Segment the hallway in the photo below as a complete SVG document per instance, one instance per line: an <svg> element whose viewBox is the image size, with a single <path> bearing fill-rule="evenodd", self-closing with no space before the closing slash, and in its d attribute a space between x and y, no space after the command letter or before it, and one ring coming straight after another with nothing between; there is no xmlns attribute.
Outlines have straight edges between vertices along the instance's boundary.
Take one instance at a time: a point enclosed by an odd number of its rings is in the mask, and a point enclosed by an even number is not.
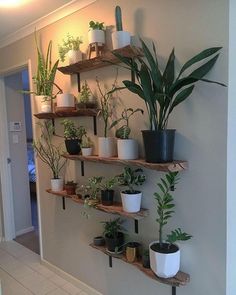
<svg viewBox="0 0 236 295"><path fill-rule="evenodd" d="M28 295L32 294L39 295L89 295L89 294L78 288L49 269L40 263L40 256L19 244L14 241L4 242L0 243L0 274L2 289L2 295Z"/></svg>

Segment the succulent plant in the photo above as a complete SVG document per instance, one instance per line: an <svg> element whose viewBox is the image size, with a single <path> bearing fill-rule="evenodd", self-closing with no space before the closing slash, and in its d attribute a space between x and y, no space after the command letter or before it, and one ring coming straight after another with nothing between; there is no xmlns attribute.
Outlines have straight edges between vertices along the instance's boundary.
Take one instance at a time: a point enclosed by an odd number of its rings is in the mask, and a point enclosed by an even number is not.
<svg viewBox="0 0 236 295"><path fill-rule="evenodd" d="M116 26L116 30L119 31L123 31L122 18L122 14L120 6L116 6L115 11Z"/></svg>

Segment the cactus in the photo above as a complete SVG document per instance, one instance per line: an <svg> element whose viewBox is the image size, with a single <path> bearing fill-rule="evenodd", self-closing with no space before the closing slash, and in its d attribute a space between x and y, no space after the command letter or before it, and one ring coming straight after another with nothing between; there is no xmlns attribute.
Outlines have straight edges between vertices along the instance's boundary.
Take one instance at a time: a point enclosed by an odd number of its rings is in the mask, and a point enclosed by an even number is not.
<svg viewBox="0 0 236 295"><path fill-rule="evenodd" d="M115 10L116 26L116 30L119 31L123 31L122 20L122 14L120 6L116 6Z"/></svg>

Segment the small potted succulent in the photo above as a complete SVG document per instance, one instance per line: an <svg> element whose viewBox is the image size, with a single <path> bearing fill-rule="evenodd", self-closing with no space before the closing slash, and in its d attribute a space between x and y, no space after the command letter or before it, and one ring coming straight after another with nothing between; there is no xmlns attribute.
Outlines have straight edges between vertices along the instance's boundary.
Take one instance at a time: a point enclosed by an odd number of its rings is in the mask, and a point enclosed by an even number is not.
<svg viewBox="0 0 236 295"><path fill-rule="evenodd" d="M123 252L122 245L123 247L124 241L124 233L121 231L123 230L122 223L123 221L119 218L116 219L102 222L104 227L104 231L103 234L105 238L105 240L107 251L114 253L116 253Z"/></svg>
<svg viewBox="0 0 236 295"><path fill-rule="evenodd" d="M65 143L67 151L70 155L78 155L81 150L80 143L81 145L82 138L86 133L86 131L84 127L82 126L76 127L73 121L72 121L68 119L64 119L61 123L64 127L64 133Z"/></svg>
<svg viewBox="0 0 236 295"><path fill-rule="evenodd" d="M140 211L141 205L142 192L138 190L136 190L134 186L140 186L145 182L146 178L147 177L143 174L143 170L141 168L133 169L131 167L125 166L127 167L124 167L123 173L117 176L118 178L118 183L123 186L127 186L127 190L122 191L121 194L122 203L123 209L125 212L133 213L138 212Z"/></svg>
<svg viewBox="0 0 236 295"><path fill-rule="evenodd" d="M116 6L115 11L116 27L116 31L112 33L112 37L113 49L116 49L124 47L131 44L131 37L129 32L125 31L123 31L122 18L122 14L120 6Z"/></svg>
<svg viewBox="0 0 236 295"><path fill-rule="evenodd" d="M67 181L64 186L64 188L67 194L70 195L75 195L76 193L77 183L76 183L73 181Z"/></svg>
<svg viewBox="0 0 236 295"><path fill-rule="evenodd" d="M79 109L84 108L96 108L96 100L92 97L92 93L86 80L85 80L81 87L81 91L79 93L77 97L78 102L77 106Z"/></svg>
<svg viewBox="0 0 236 295"><path fill-rule="evenodd" d="M112 178L104 179L103 177L103 180L101 184L101 203L106 206L112 206L114 202L114 192L113 188L117 183L117 177L110 177Z"/></svg>
<svg viewBox="0 0 236 295"><path fill-rule="evenodd" d="M124 121L124 124L116 130L116 134L115 134L118 139L117 142L118 158L121 159L128 160L137 159L138 157L138 144L136 140L128 138L131 132L131 130L129 126L129 121L130 117L134 115L137 112L141 112L143 115L143 110L139 108L135 109L131 108L127 108L129 109L124 109L122 113L120 118L116 120L111 124L110 129L117 125L119 123Z"/></svg>
<svg viewBox="0 0 236 295"><path fill-rule="evenodd" d="M66 162L62 157L63 152L60 146L57 146L53 144L52 140L54 132L55 131L51 121L45 121L44 124L40 123L37 124L40 126L41 132L39 139L33 142L33 147L36 153L36 156L40 158L42 162L43 162L47 165L48 165L51 170L52 173L51 186L52 191L62 191L63 189L63 183L64 183L63 179L60 174L60 173Z"/></svg>
<svg viewBox="0 0 236 295"><path fill-rule="evenodd" d="M81 149L83 157L84 156L91 156L93 151L93 143L90 138L90 137L87 136L87 134L83 134L85 135L82 137Z"/></svg>
<svg viewBox="0 0 236 295"><path fill-rule="evenodd" d="M152 242L149 246L150 256L150 260L151 268L156 275L163 278L167 278L175 276L179 270L180 266L180 250L177 244L174 244L178 241L185 241L190 239L192 236L184 232L179 228L175 230L171 231L171 233L167 235L165 242L163 239L163 229L170 219L175 211L174 210L175 205L173 202L173 197L171 194L171 192L175 187L178 181L178 172L170 172L165 175L165 178L161 178L161 181L157 184L161 192L155 192L154 195L157 202L157 218L156 220L159 225L159 237L158 241Z"/></svg>
<svg viewBox="0 0 236 295"><path fill-rule="evenodd" d="M108 137L109 121L112 115L113 110L112 99L113 98L112 93L115 90L116 86L117 76L111 88L112 89L106 89L104 85L104 90L102 90L99 82L98 78L96 79L98 90L100 94L100 110L98 114L99 116L101 113L101 116L104 122L104 136L102 137L98 137L98 153L99 157L109 158L110 157L116 156L117 152L116 145L116 141L114 137Z"/></svg>
<svg viewBox="0 0 236 295"><path fill-rule="evenodd" d="M72 64L77 63L77 62L82 60L82 53L80 50L80 46L83 42L81 37L74 37L68 33L65 39L63 39L62 44L63 45L58 45L58 46L60 61L64 62L65 60L66 55L67 55L69 60L69 64Z"/></svg>
<svg viewBox="0 0 236 295"><path fill-rule="evenodd" d="M92 21L90 21L89 24L89 29L88 36L89 44L97 43L100 44L105 44L105 29L104 22Z"/></svg>

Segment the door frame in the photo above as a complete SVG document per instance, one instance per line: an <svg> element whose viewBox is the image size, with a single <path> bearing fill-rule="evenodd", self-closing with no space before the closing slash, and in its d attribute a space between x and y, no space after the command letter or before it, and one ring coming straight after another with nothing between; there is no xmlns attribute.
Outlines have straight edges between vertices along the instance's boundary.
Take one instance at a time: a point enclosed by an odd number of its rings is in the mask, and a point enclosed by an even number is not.
<svg viewBox="0 0 236 295"><path fill-rule="evenodd" d="M0 150L2 151L0 154L0 175L2 190L2 200L3 222L2 229L4 237L4 240L9 241L16 237L14 218L13 192L12 185L12 178L10 166L9 162L10 156L10 150L7 119L6 98L5 88L4 77L18 72L26 68L27 68L29 77L29 85L30 89L33 89L32 78L31 59L13 66L0 72L0 102L1 106L0 111ZM37 206L38 210L39 234L40 254L41 258L43 257L41 223L41 215L40 200L38 185L36 185L37 198L38 198ZM36 184L38 183L37 174L38 176L38 168L37 161L35 161L36 177ZM35 128L33 122L33 113L32 116L33 138L35 138ZM30 100L31 106L31 110L34 111L33 103L32 94Z"/></svg>

